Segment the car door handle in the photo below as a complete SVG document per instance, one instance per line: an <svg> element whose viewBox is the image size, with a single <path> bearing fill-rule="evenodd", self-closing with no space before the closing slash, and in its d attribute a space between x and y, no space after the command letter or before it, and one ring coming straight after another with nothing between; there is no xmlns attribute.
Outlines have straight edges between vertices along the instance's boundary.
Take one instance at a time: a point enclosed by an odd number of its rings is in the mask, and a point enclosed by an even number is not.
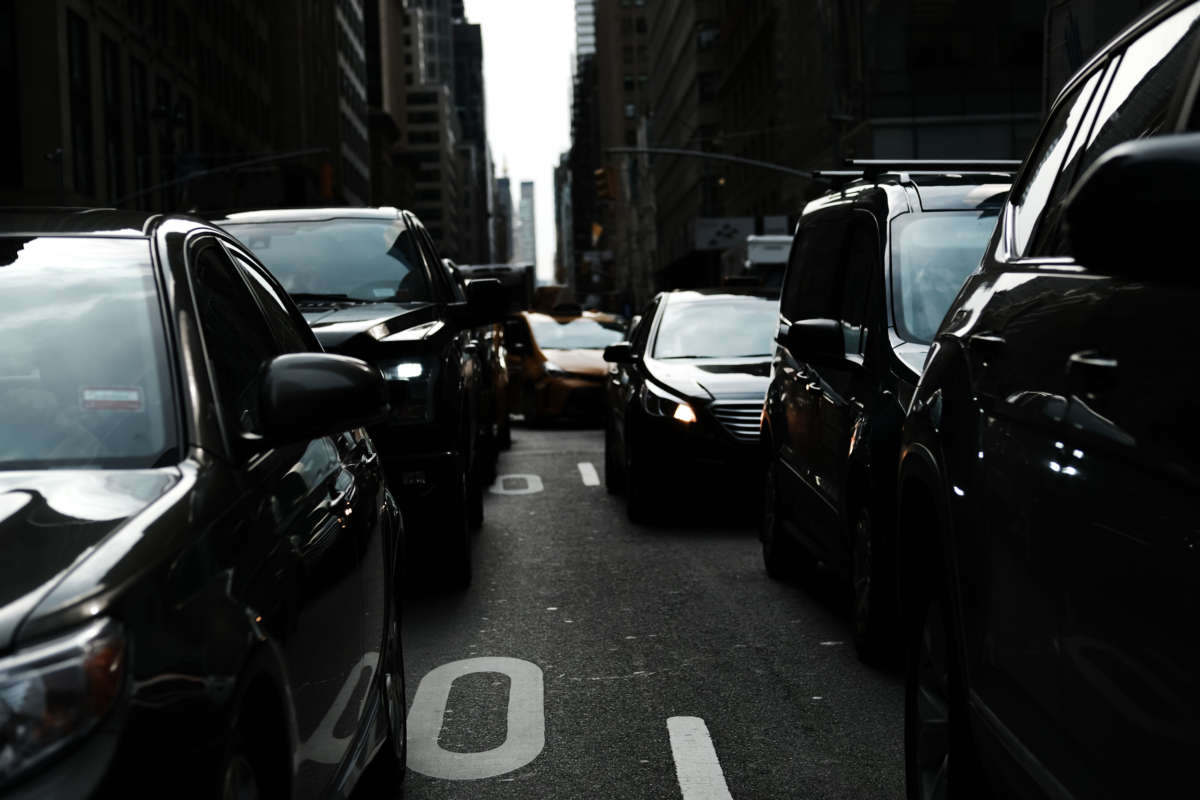
<svg viewBox="0 0 1200 800"><path fill-rule="evenodd" d="M1070 392L1086 399L1111 390L1117 385L1119 364L1117 360L1103 355L1096 350L1077 351L1068 357L1066 368Z"/></svg>
<svg viewBox="0 0 1200 800"><path fill-rule="evenodd" d="M979 333L971 335L968 340L971 353L986 362L994 360L1002 354L1006 343L1004 337L994 334Z"/></svg>

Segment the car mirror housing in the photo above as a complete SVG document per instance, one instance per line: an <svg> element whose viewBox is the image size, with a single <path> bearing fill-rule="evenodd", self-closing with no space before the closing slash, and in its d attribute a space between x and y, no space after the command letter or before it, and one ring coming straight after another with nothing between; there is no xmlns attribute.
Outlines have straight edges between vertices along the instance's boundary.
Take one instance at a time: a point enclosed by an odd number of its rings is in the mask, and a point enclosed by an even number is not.
<svg viewBox="0 0 1200 800"><path fill-rule="evenodd" d="M466 297L467 327L477 327L501 322L506 318L508 307L508 297L500 281L494 278L482 278L468 281L465 288Z"/></svg>
<svg viewBox="0 0 1200 800"><path fill-rule="evenodd" d="M814 364L832 364L841 363L845 357L844 337L841 324L836 320L819 318L794 321L787 329L783 342L795 358Z"/></svg>
<svg viewBox="0 0 1200 800"><path fill-rule="evenodd" d="M379 422L385 418L389 410L387 385L377 368L360 359L324 353L294 353L276 357L267 364L260 378L260 396L259 433L267 443L279 445L304 441Z"/></svg>
<svg viewBox="0 0 1200 800"><path fill-rule="evenodd" d="M607 362L620 364L631 363L634 359L633 349L631 343L624 341L607 346L603 353L603 359Z"/></svg>
<svg viewBox="0 0 1200 800"><path fill-rule="evenodd" d="M1150 277L1198 282L1195 266L1184 255L1195 248L1191 240L1195 191L1200 184L1200 134L1182 134L1135 140L1110 149L1086 172L1066 200L1064 213L1066 233L1072 255L1082 266L1106 274L1136 278Z"/></svg>

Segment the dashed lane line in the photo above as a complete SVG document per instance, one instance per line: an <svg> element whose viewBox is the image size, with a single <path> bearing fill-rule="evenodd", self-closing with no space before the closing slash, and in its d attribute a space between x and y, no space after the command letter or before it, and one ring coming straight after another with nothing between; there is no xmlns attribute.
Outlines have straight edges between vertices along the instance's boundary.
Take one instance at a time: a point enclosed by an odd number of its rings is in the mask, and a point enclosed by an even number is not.
<svg viewBox="0 0 1200 800"><path fill-rule="evenodd" d="M577 465L585 486L596 486L600 485L600 480L596 468L589 462L582 462Z"/></svg>
<svg viewBox="0 0 1200 800"><path fill-rule="evenodd" d="M667 721L672 751L683 800L732 800L707 727L703 719L696 717L670 717Z"/></svg>

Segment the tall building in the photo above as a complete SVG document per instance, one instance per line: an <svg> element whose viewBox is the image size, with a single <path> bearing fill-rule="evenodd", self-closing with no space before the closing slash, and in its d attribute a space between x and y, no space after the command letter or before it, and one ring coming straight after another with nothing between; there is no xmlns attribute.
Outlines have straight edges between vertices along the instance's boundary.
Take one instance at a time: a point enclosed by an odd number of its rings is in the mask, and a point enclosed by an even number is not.
<svg viewBox="0 0 1200 800"><path fill-rule="evenodd" d="M461 226L462 242L459 258L466 263L490 263L492 259L490 220L492 212L492 163L487 141L481 26L457 18L453 25L454 39L455 79L454 98L461 129L460 156L462 187L463 222Z"/></svg>
<svg viewBox="0 0 1200 800"><path fill-rule="evenodd" d="M515 232L516 245L514 249L513 261L519 263L527 262L536 264L537 260L536 233L536 221L534 199L534 182L526 181L520 184L520 197L518 209L518 220Z"/></svg>
<svg viewBox="0 0 1200 800"><path fill-rule="evenodd" d="M509 263L513 261L514 251L514 226L510 178L505 174L495 181L494 221L494 246L493 259L495 263Z"/></svg>
<svg viewBox="0 0 1200 800"><path fill-rule="evenodd" d="M598 237L594 236L601 224L599 200L593 187L595 169L602 158L599 147L597 123L596 18L596 0L575 0L576 46L575 62L573 67L570 130L571 148L569 153L571 222L568 243L559 242L559 249L568 247L573 251L572 270L566 277L567 283L575 288L580 297L586 296L600 275L592 270Z"/></svg>
<svg viewBox="0 0 1200 800"><path fill-rule="evenodd" d="M559 163L554 170L554 185L556 247L554 269L554 282L567 286L573 293L575 276L574 261L575 256L572 233L572 224L573 216L571 202L572 194L570 160L570 153L561 154Z"/></svg>
<svg viewBox="0 0 1200 800"><path fill-rule="evenodd" d="M144 208L221 210L252 205L363 202L369 194L369 152L366 139L365 62L361 3L357 0L295 7L281 0L253 4L169 3L122 0L49 0L41 3L5 3L0 6L0 81L13 114L0 135L0 202L123 206Z"/></svg>
<svg viewBox="0 0 1200 800"><path fill-rule="evenodd" d="M453 105L449 89L442 83L414 87L408 92L405 130L406 152L417 168L413 195L406 203L424 224L437 245L442 256L457 260L461 259L461 215L458 142L460 138L457 112Z"/></svg>
<svg viewBox="0 0 1200 800"><path fill-rule="evenodd" d="M433 84L443 84L453 93L455 86L454 36L453 27L456 9L452 7L454 0L413 0L424 9L423 44L423 57L426 82Z"/></svg>

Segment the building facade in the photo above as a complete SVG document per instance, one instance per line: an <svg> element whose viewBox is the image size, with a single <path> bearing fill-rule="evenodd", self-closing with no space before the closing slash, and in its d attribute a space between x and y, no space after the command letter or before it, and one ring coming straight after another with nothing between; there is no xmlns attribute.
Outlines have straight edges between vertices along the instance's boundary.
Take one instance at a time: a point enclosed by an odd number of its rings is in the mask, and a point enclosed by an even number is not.
<svg viewBox="0 0 1200 800"><path fill-rule="evenodd" d="M514 226L513 209L510 178L505 174L495 181L494 188L494 215L493 219L494 227L494 246L493 259L495 263L509 263L513 261L514 251Z"/></svg>
<svg viewBox="0 0 1200 800"><path fill-rule="evenodd" d="M535 184L530 181L525 181L520 184L520 195L517 220L514 233L515 243L513 261L517 263L537 263L535 196Z"/></svg>
<svg viewBox="0 0 1200 800"><path fill-rule="evenodd" d="M487 138L481 26L458 19L453 24L454 41L455 79L454 99L461 129L460 156L463 206L462 243L460 257L466 263L492 263L492 239L490 218L493 212L491 184L493 168Z"/></svg>

